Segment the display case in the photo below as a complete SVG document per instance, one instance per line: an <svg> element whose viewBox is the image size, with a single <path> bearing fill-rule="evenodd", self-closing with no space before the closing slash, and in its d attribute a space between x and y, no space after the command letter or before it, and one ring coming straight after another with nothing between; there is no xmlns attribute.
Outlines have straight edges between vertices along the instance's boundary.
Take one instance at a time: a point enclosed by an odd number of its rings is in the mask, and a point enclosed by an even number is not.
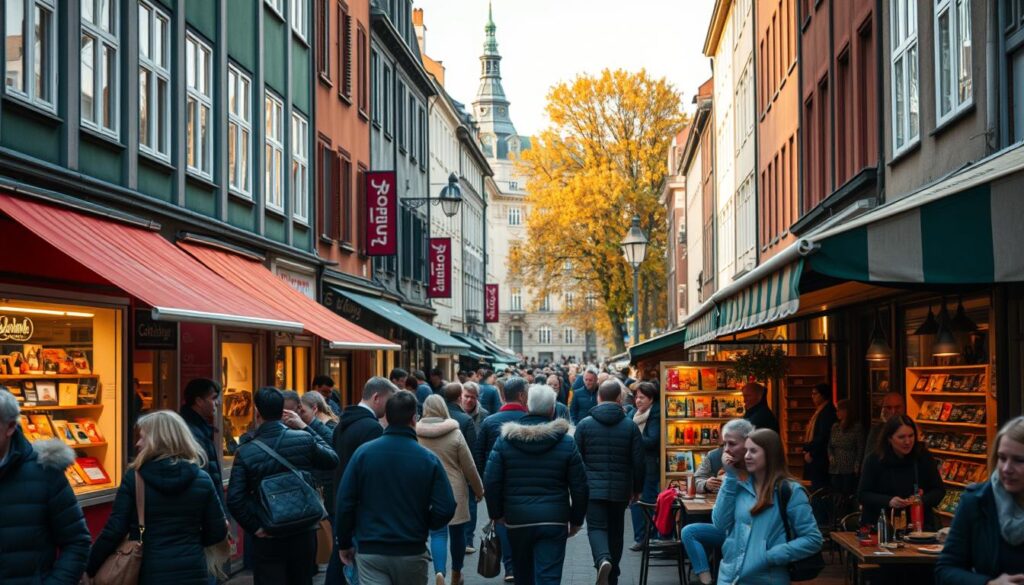
<svg viewBox="0 0 1024 585"><path fill-rule="evenodd" d="M811 391L817 384L828 383L828 359L822 356L789 356L787 360L787 372L782 380L781 387L782 395L778 414L789 472L795 477L803 477L804 461L803 447L806 442L806 435L810 421L816 409L811 397Z"/></svg>

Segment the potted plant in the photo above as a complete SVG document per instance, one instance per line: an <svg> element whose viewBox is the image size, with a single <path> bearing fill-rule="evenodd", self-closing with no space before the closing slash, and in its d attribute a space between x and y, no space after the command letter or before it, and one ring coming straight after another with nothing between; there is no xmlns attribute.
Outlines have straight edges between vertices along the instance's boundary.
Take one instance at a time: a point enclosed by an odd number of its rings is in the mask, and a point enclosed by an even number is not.
<svg viewBox="0 0 1024 585"><path fill-rule="evenodd" d="M759 344L752 347L749 351L736 355L733 359L733 369L739 377L746 377L748 381L760 381L765 382L782 378L786 373L788 366L785 353L780 346L771 344Z"/></svg>

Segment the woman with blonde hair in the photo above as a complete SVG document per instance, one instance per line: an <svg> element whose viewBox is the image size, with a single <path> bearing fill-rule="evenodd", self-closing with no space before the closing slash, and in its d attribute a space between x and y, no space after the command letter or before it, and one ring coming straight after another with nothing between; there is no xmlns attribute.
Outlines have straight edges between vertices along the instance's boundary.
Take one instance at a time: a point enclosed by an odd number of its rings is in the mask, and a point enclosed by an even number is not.
<svg viewBox="0 0 1024 585"><path fill-rule="evenodd" d="M298 408L298 415L307 426L330 446L334 445L333 434L339 419L329 407L324 397L318 392L309 391L303 394L300 398ZM312 474L317 488L321 492L327 512L333 519L335 504L335 469L328 470L312 470Z"/></svg>
<svg viewBox="0 0 1024 585"><path fill-rule="evenodd" d="M210 577L204 548L222 542L227 536L227 521L213 482L202 468L206 462L206 456L182 418L174 411L162 410L143 415L136 424L139 435L138 454L123 478L113 503L113 510L102 532L94 543L87 568L87 576L92 577L126 537L140 539L140 524L136 509L136 483L142 481L144 525L143 556L139 580L139 585L208 585Z"/></svg>
<svg viewBox="0 0 1024 585"><path fill-rule="evenodd" d="M775 431L761 428L747 436L744 463L748 476L746 480L739 480L732 458L723 458L726 474L712 513L713 524L728 535L723 546L718 582L724 584L742 583L746 585L777 584L790 584L788 565L820 551L823 539L813 515L806 492L788 473L781 439ZM787 501L785 512L792 534L787 536L779 508L780 498Z"/></svg>
<svg viewBox="0 0 1024 585"><path fill-rule="evenodd" d="M430 543L435 571L436 585L444 585L449 541L452 560L452 585L458 585L463 582L462 575L466 548L465 535L465 525L470 519L469 505L475 506L484 496L483 484L475 466L471 452L461 432L459 423L451 417L444 399L437 395L432 395L425 400L423 407L423 418L416 424L416 434L421 445L434 453L440 459L447 473L457 505L455 514L448 526L430 533ZM476 498L470 502L467 483L473 488Z"/></svg>

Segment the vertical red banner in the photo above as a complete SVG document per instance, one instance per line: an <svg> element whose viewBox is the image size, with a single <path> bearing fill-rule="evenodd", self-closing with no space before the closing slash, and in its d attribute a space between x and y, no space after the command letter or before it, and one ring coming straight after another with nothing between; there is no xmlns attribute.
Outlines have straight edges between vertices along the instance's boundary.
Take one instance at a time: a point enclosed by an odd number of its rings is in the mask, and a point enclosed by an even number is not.
<svg viewBox="0 0 1024 585"><path fill-rule="evenodd" d="M451 238L429 238L429 277L428 298L451 298L452 294L451 277L452 256L451 243Z"/></svg>
<svg viewBox="0 0 1024 585"><path fill-rule="evenodd" d="M389 256L397 254L398 229L398 203L397 198L396 175L394 171L374 171L366 173L366 255L371 256Z"/></svg>
<svg viewBox="0 0 1024 585"><path fill-rule="evenodd" d="M499 322L499 284L485 284L485 296L484 319L485 323L495 323Z"/></svg>

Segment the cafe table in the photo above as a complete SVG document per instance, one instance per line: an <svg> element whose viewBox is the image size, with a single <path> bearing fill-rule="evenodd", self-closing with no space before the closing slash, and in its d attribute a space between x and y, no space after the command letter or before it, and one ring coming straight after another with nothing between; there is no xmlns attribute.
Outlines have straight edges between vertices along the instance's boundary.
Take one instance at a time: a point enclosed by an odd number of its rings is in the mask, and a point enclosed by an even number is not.
<svg viewBox="0 0 1024 585"><path fill-rule="evenodd" d="M716 494L708 494L690 498L680 498L679 500L682 508L687 516L695 516L710 515L714 507Z"/></svg>
<svg viewBox="0 0 1024 585"><path fill-rule="evenodd" d="M883 549L876 545L862 546L859 538L855 532L841 532L837 531L830 534L830 538L837 546L846 551L853 566L854 583L862 583L862 574L865 570L882 571L899 567L918 566L933 566L939 558L937 554L925 553L918 550L919 545L906 543L904 547L896 549Z"/></svg>

